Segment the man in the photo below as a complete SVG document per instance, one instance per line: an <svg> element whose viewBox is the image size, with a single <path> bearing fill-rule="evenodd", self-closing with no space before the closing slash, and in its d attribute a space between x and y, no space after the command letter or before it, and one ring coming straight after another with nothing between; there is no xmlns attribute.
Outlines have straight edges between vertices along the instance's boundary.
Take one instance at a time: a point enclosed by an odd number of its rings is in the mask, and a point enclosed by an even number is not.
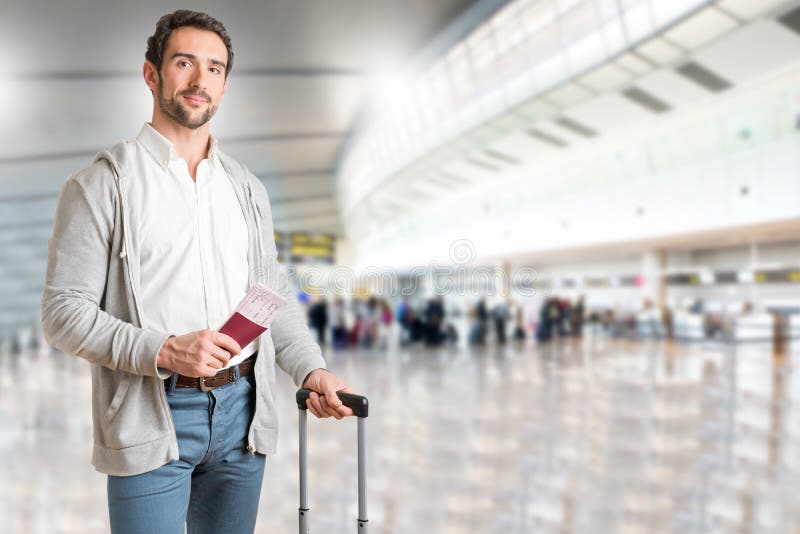
<svg viewBox="0 0 800 534"><path fill-rule="evenodd" d="M206 14L181 10L162 17L148 41L143 77L154 98L152 122L144 125L137 138L100 153L93 164L69 177L60 195L49 252L46 285L42 301L42 319L45 337L54 346L92 362L94 442L93 465L108 476L108 504L112 532L177 533L232 533L253 532L266 455L275 451L278 429L274 396L274 362L300 384L313 390L308 408L318 417L353 415L335 396L348 386L326 370L319 346L313 342L304 318L277 263L269 201L263 185L239 163L221 152L208 124L224 96L233 61L231 43L223 24ZM268 285L291 301L261 337L245 348L217 330L254 283Z"/></svg>

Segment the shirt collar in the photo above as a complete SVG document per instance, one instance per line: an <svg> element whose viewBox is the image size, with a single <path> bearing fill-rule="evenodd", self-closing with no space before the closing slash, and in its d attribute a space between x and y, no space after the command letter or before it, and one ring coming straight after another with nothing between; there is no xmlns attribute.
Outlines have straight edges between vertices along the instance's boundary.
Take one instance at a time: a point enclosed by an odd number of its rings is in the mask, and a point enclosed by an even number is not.
<svg viewBox="0 0 800 534"><path fill-rule="evenodd" d="M209 139L209 148L208 152L207 157L210 160L214 159L216 156L218 142L214 136L210 134Z"/></svg>
<svg viewBox="0 0 800 534"><path fill-rule="evenodd" d="M173 143L153 128L149 123L145 123L138 134L137 139L145 148L155 160L162 169L166 169L171 161L178 157L174 149Z"/></svg>
<svg viewBox="0 0 800 534"><path fill-rule="evenodd" d="M217 154L218 148L218 141L213 135L209 135L209 149L207 155L207 159L209 160L209 164L212 168L216 168L218 159Z"/></svg>
<svg viewBox="0 0 800 534"><path fill-rule="evenodd" d="M150 123L144 123L137 137L137 139L153 157L159 166L164 170L168 167L169 163L178 158L172 142L152 127ZM209 151L208 149L207 158L212 167L216 167L218 141L212 136L210 136Z"/></svg>

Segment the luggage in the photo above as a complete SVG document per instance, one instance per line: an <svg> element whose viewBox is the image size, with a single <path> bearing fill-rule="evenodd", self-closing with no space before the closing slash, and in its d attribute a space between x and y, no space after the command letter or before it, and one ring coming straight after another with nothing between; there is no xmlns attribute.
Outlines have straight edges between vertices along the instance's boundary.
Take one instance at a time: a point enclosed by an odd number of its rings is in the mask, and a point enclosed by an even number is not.
<svg viewBox="0 0 800 534"><path fill-rule="evenodd" d="M357 418L358 432L358 507L357 530L358 534L367 534L368 530L366 488L366 449L365 420L368 415L368 401L366 397L341 392L337 394L342 403L351 408ZM306 400L310 397L311 391L307 389L299 389L296 394L296 400L299 411L299 467L300 487L299 534L309 534L309 511L307 493L307 412Z"/></svg>

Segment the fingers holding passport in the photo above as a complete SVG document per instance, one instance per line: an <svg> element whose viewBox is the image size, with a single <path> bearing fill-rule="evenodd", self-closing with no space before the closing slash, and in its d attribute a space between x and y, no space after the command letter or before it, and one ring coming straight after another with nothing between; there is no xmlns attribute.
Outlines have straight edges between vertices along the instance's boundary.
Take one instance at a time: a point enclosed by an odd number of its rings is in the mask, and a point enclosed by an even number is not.
<svg viewBox="0 0 800 534"><path fill-rule="evenodd" d="M216 331L206 329L178 336L172 336L165 341L157 356L157 366L190 377L212 376L227 364L231 357L241 352L241 346L231 337Z"/></svg>

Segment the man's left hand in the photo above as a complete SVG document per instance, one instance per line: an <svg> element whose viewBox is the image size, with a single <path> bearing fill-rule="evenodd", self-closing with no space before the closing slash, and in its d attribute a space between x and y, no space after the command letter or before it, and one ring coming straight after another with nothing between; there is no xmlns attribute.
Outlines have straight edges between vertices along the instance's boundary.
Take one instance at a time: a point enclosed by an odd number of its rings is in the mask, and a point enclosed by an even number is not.
<svg viewBox="0 0 800 534"><path fill-rule="evenodd" d="M334 417L338 419L353 415L353 411L342 403L336 393L340 391L352 393L347 384L335 375L323 369L316 369L309 374L303 384L303 388L312 390L306 403L308 409L318 418Z"/></svg>

